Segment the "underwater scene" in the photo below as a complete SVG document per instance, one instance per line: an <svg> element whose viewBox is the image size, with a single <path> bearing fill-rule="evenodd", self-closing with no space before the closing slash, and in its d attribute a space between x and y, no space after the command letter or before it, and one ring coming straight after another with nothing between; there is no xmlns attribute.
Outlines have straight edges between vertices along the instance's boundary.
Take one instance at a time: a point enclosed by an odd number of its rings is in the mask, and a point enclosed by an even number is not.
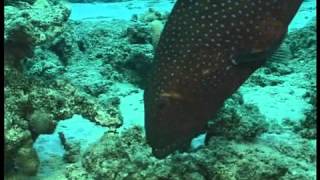
<svg viewBox="0 0 320 180"><path fill-rule="evenodd" d="M316 180L316 102L316 0L4 0L4 131L5 139L4 180L242 180Z"/></svg>

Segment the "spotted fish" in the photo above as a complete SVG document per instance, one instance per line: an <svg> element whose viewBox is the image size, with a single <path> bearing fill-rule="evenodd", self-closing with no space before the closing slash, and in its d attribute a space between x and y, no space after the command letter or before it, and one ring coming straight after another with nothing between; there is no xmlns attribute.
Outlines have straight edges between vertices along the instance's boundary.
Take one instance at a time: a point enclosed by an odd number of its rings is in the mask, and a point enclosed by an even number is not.
<svg viewBox="0 0 320 180"><path fill-rule="evenodd" d="M162 33L155 54L154 66L151 72L149 82L144 94L145 110L145 126L147 143L152 147L153 154L158 158L163 158L174 151L186 147L194 137L205 131L208 120L213 117L229 96L236 91L245 80L258 68L265 63L266 59L278 48L286 34L290 22L301 4L303 0L177 0Z"/></svg>

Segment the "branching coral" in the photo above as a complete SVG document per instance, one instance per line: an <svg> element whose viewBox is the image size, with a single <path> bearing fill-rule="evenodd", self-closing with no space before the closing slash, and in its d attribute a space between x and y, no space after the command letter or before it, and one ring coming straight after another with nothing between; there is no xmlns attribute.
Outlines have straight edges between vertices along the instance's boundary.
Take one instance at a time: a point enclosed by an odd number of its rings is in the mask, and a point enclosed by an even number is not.
<svg viewBox="0 0 320 180"><path fill-rule="evenodd" d="M121 114L119 110L120 99L117 97L115 98L110 98L106 106L108 107L105 109L99 110L98 109L97 114L94 118L95 122L103 126L109 127L109 132L116 132L116 129L122 125L123 123L123 119Z"/></svg>
<svg viewBox="0 0 320 180"><path fill-rule="evenodd" d="M57 82L50 84L44 82L32 80L21 75L21 73L12 73L13 69L11 72L6 74L10 84L7 84L5 96L6 99L5 104L5 147L6 161L15 164L19 159L23 159L23 155L30 156L34 154L34 150L31 150L33 141L39 134L50 133L55 129L55 121L68 118L75 114L80 114L93 120L97 113L98 106L96 102L82 93L77 91L74 87L66 82L57 81ZM31 169L36 167L36 164L25 167L21 163L21 168L15 169L13 165L7 166L7 172L13 171L17 171L31 175L36 174ZM29 150L24 150L23 152L27 151L30 153L21 153L18 160L16 157L22 147L25 149L29 147ZM27 172L22 170L27 168L31 168ZM25 146L26 142L32 145L29 146ZM13 79L18 79L18 81L13 81ZM32 161L34 164L36 161Z"/></svg>

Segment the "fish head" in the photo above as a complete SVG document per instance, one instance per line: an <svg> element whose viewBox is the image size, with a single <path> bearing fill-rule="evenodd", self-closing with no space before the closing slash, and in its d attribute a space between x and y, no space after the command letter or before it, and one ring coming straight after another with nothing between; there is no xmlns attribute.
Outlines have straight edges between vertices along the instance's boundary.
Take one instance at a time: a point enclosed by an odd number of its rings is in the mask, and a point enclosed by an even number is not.
<svg viewBox="0 0 320 180"><path fill-rule="evenodd" d="M163 158L177 150L183 151L190 146L190 143L193 137L194 137L204 131L204 126L206 123L206 119L202 116L206 113L202 113L203 109L199 108L205 106L201 105L189 96L185 96L181 93L174 91L170 92L165 92L161 93L154 98L148 99L145 92L145 100L149 102L146 113L145 122L146 135L148 144L152 147L152 152L155 157L159 158Z"/></svg>

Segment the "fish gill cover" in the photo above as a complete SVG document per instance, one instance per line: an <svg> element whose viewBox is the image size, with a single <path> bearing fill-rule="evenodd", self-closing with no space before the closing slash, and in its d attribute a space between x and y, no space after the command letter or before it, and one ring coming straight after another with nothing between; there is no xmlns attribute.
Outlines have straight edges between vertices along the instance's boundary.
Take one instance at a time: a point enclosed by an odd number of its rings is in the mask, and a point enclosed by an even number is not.
<svg viewBox="0 0 320 180"><path fill-rule="evenodd" d="M84 1L73 3L51 0L23 0L17 1L5 0L5 120L5 179L198 179L315 179L316 169L316 44L315 1L303 2L286 35L287 27L299 5L292 1L284 12L282 3L287 4L286 0L270 1L165 1L124 1L120 2ZM189 148L191 139L205 130L207 135L205 142ZM280 45L280 50L266 61ZM144 128L144 112L147 122ZM146 93L144 106L143 89Z"/></svg>

